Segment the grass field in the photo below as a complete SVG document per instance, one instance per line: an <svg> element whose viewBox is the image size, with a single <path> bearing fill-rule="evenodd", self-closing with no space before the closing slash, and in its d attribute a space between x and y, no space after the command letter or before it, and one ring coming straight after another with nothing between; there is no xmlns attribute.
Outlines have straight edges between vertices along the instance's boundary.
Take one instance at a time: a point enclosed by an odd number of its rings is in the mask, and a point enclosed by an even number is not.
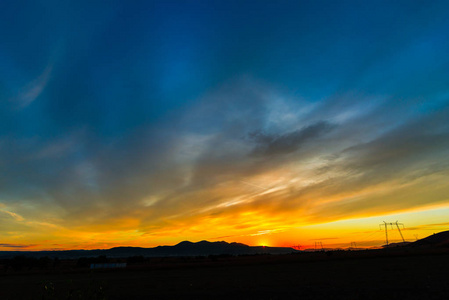
<svg viewBox="0 0 449 300"><path fill-rule="evenodd" d="M413 254L400 252L385 254L369 251L345 251L330 253L310 253L273 256L226 257L213 259L174 259L150 261L144 264L132 265L125 269L109 270L67 269L41 271L3 272L0 276L0 299L289 299L379 299L383 298L396 299L448 299L449 291L449 253L430 254L426 253Z"/></svg>

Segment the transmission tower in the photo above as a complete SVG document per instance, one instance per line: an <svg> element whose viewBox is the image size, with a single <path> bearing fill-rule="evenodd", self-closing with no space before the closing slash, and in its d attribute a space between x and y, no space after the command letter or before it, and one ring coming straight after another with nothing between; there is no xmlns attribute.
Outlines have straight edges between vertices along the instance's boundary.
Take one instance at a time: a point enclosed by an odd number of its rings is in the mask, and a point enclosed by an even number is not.
<svg viewBox="0 0 449 300"><path fill-rule="evenodd" d="M388 225L392 226L391 227L391 229L393 229L393 225L397 225L396 226L401 237L404 243L405 241L403 237L402 233L399 226L401 225L404 229L404 224L402 223L398 223L398 221L397 221L394 223L390 222L390 223L383 221L383 224L379 224L380 229L382 229L383 226L385 229L386 239L386 243L387 247L389 245L388 236Z"/></svg>
<svg viewBox="0 0 449 300"><path fill-rule="evenodd" d="M317 248L321 247L321 251L324 251L323 245L321 241L317 242L316 240L315 245L315 250L317 250Z"/></svg>
<svg viewBox="0 0 449 300"><path fill-rule="evenodd" d="M389 224L390 223L388 223L384 221L382 222L385 224L379 224L380 229L382 229L382 226L386 227L385 228L386 240L386 244L388 247L389 243L388 238L388 233L387 228Z"/></svg>
<svg viewBox="0 0 449 300"><path fill-rule="evenodd" d="M405 228L403 223L398 223L398 221L396 221L395 224L397 228L404 243L405 243L405 241L401 231L399 225L402 225L403 228Z"/></svg>

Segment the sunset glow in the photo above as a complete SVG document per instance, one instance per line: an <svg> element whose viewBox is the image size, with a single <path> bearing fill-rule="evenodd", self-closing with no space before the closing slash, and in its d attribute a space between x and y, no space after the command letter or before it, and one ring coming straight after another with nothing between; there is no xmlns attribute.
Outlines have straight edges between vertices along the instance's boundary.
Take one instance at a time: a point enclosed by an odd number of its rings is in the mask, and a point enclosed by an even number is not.
<svg viewBox="0 0 449 300"><path fill-rule="evenodd" d="M0 250L103 249L118 246L152 247L199 240L237 242L251 245L314 248L317 241L330 248L349 248L353 242L360 248L378 247L385 243L385 231L378 226L384 222L403 222L402 234L409 242L449 228L449 36L448 2L411 3L316 1L109 1L93 4L89 1L39 1L25 5L13 1L0 5L0 155ZM391 242L401 241L397 228L389 228Z"/></svg>

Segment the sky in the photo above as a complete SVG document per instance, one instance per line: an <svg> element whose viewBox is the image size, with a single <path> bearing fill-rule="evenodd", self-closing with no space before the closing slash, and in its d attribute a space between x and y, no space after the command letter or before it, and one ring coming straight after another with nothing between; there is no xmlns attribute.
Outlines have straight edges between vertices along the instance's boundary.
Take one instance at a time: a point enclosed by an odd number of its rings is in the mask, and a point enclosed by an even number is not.
<svg viewBox="0 0 449 300"><path fill-rule="evenodd" d="M316 241L331 247L349 247L353 242L365 248L385 244L385 236L378 224L399 221L405 239L411 241L449 228L449 11L448 1L162 1L44 1L0 0L0 250L91 249L130 246L150 247L199 240L240 242L252 245L313 247ZM390 241L401 241L397 229L389 227Z"/></svg>

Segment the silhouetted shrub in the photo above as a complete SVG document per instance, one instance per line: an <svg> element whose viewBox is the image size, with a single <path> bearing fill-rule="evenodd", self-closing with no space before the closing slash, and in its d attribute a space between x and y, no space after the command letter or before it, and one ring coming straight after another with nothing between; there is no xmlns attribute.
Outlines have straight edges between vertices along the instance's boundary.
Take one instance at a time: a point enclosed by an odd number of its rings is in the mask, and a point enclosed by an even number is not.
<svg viewBox="0 0 449 300"><path fill-rule="evenodd" d="M22 255L18 256L16 256L10 261L10 265L14 270L31 269L37 265L37 259L35 258L29 257Z"/></svg>
<svg viewBox="0 0 449 300"><path fill-rule="evenodd" d="M49 257L45 256L46 257L41 257L37 262L37 266L41 269L47 269L52 262L52 261Z"/></svg>
<svg viewBox="0 0 449 300"><path fill-rule="evenodd" d="M145 262L146 260L144 256L140 255L141 256L136 256L128 257L126 261L127 261L128 264L137 264Z"/></svg>
<svg viewBox="0 0 449 300"><path fill-rule="evenodd" d="M101 256L96 257L92 257L86 258L87 257L82 257L77 260L76 267L82 268L86 267L90 267L91 264L102 263L108 263L109 261L107 257L103 255Z"/></svg>
<svg viewBox="0 0 449 300"><path fill-rule="evenodd" d="M220 254L218 255L210 255L207 257L213 261L216 261L220 259L229 258L234 256L230 254Z"/></svg>
<svg viewBox="0 0 449 300"><path fill-rule="evenodd" d="M53 267L55 268L59 266L60 264L61 263L59 258L57 257L55 257L53 261Z"/></svg>
<svg viewBox="0 0 449 300"><path fill-rule="evenodd" d="M93 263L107 263L109 262L108 258L104 255L100 255L102 256L98 256L96 259L95 257Z"/></svg>

